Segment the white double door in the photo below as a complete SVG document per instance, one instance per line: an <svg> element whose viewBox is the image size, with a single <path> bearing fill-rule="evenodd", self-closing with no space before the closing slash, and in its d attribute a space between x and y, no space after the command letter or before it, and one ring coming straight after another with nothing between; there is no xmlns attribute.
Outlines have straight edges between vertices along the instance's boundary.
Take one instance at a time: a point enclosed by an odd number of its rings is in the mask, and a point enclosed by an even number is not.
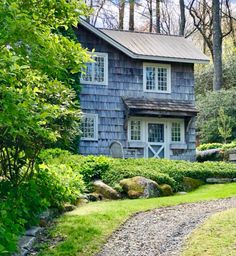
<svg viewBox="0 0 236 256"><path fill-rule="evenodd" d="M146 121L145 124L145 140L147 147L146 145L145 152L145 157L150 158L168 158L169 156L169 145L167 135L168 131L167 130L168 126L166 122L160 122L162 121L157 122L151 121Z"/></svg>

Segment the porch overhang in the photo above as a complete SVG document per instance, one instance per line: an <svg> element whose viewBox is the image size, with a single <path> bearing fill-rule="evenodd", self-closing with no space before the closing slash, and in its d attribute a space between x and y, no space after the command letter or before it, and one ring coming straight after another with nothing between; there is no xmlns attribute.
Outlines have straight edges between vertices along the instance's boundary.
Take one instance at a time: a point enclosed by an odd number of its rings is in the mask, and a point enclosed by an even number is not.
<svg viewBox="0 0 236 256"><path fill-rule="evenodd" d="M126 119L130 116L139 116L160 117L187 118L191 118L196 116L198 112L194 105L189 102L185 101L167 100L154 99L138 98L129 98L123 97L124 105L125 103L126 115Z"/></svg>

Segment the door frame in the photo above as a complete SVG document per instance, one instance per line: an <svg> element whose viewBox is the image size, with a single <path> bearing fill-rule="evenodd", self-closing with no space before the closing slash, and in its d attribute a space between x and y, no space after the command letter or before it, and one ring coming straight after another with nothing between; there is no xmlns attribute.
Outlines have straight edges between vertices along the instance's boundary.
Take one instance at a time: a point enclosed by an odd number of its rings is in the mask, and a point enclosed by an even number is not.
<svg viewBox="0 0 236 256"><path fill-rule="evenodd" d="M149 146L153 144L154 145L163 145L164 147L164 158L168 158L169 156L169 151L168 134L168 125L166 121L164 120L158 119L160 120L146 120L144 123L144 134L145 142L147 145L144 150L144 156L145 158L149 158L148 156L148 152ZM148 139L148 125L151 124L163 124L164 132L164 136L163 141L164 139L163 143L159 142L149 142Z"/></svg>
<svg viewBox="0 0 236 256"><path fill-rule="evenodd" d="M171 118L152 117L134 116L130 116L128 120L128 124L127 135L128 142L135 143L135 142L139 143L141 142L145 144L144 149L144 157L147 158L148 137L148 131L147 133L148 127L147 123L159 123L164 124L164 128L165 152L165 158L170 158L171 153L170 144L174 144L185 143L185 133L184 122L183 118ZM130 135L130 122L133 120L137 120L141 121L141 139L138 141L131 140ZM180 122L181 124L181 136L182 140L181 141L177 143L171 141L171 126L172 122Z"/></svg>

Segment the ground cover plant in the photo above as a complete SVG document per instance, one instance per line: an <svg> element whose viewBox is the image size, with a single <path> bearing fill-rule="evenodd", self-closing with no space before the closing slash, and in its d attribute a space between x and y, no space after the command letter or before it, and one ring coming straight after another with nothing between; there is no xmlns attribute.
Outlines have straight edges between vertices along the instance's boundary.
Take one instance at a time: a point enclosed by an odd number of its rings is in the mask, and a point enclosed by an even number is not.
<svg viewBox="0 0 236 256"><path fill-rule="evenodd" d="M192 256L196 255L209 256L217 256L226 255L231 256L235 255L235 246L236 228L235 230L236 224L236 209L229 209L231 210L224 211L216 214L209 218L201 225L195 230L193 232L188 239L184 247L183 251L182 256Z"/></svg>
<svg viewBox="0 0 236 256"><path fill-rule="evenodd" d="M236 195L236 186L235 182L230 184L218 185L205 185L196 190L185 195L178 195L171 197L167 197L146 199L124 200L105 202L96 202L85 205L72 212L68 213L57 220L55 225L50 232L53 237L61 237L65 240L61 242L54 247L43 245L44 249L41 251L40 256L58 255L75 256L73 255L87 256L91 256L96 254L109 236L120 225L134 213L151 209L185 203L229 197Z"/></svg>

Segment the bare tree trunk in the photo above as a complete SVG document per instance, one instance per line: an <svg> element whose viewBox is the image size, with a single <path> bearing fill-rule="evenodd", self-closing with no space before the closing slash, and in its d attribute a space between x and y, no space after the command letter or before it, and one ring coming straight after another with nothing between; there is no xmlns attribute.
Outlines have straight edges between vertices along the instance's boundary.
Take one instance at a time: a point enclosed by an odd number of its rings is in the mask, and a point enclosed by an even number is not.
<svg viewBox="0 0 236 256"><path fill-rule="evenodd" d="M180 12L180 21L179 34L180 36L184 36L185 32L186 19L185 12L185 7L184 0L179 0Z"/></svg>
<svg viewBox="0 0 236 256"><path fill-rule="evenodd" d="M156 0L156 32L159 33L160 33L160 0Z"/></svg>
<svg viewBox="0 0 236 256"><path fill-rule="evenodd" d="M206 4L206 0L203 0L202 7L202 18L203 22L202 27L203 32L205 35L207 31L205 30L207 30L206 25L206 13L207 9L206 11L207 7ZM203 39L203 50L204 54L206 54L207 48L206 40Z"/></svg>
<svg viewBox="0 0 236 256"><path fill-rule="evenodd" d="M212 5L213 25L213 54L214 70L213 89L215 91L217 91L221 89L222 85L222 37L221 24L220 5L219 0L212 0L213 5Z"/></svg>
<svg viewBox="0 0 236 256"><path fill-rule="evenodd" d="M153 26L153 4L152 0L148 0L149 4L148 3L149 15L149 32L152 32Z"/></svg>
<svg viewBox="0 0 236 256"><path fill-rule="evenodd" d="M135 0L129 0L130 9L129 10L130 14L129 12L129 29L130 31L134 31L134 10Z"/></svg>
<svg viewBox="0 0 236 256"><path fill-rule="evenodd" d="M119 5L119 29L122 30L124 29L124 16L125 4L125 0L120 0Z"/></svg>

